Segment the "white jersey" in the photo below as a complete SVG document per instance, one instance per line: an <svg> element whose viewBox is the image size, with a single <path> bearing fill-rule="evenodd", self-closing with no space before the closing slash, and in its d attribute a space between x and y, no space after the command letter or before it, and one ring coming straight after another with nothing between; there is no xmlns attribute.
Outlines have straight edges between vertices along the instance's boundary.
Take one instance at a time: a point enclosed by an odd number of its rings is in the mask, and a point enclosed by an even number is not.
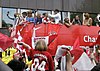
<svg viewBox="0 0 100 71"><path fill-rule="evenodd" d="M58 13L54 15L49 14L49 16L54 18L55 20L55 24L58 24L61 19L61 17L60 13Z"/></svg>

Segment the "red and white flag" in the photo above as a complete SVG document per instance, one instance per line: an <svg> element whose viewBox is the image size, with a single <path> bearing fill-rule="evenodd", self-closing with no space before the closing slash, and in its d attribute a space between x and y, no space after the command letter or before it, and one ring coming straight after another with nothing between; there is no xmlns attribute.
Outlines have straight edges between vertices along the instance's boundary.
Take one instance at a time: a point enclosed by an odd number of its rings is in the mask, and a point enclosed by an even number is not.
<svg viewBox="0 0 100 71"><path fill-rule="evenodd" d="M82 52L84 51L80 49L76 49L70 52L73 54L73 59L74 57L72 68L73 66L73 71L90 71L94 66L94 65L91 61L87 54L84 52Z"/></svg>
<svg viewBox="0 0 100 71"><path fill-rule="evenodd" d="M73 57L72 65L73 64L72 66L73 68L73 71L90 71L94 66L92 62L88 56L83 50L84 49L80 48L80 45L79 38L78 36L73 45L73 51L72 49L71 53Z"/></svg>
<svg viewBox="0 0 100 71"><path fill-rule="evenodd" d="M22 45L18 45L18 42L21 42L23 38L22 37L19 31L18 31L14 39L14 45L18 50L22 51L21 47L20 46Z"/></svg>

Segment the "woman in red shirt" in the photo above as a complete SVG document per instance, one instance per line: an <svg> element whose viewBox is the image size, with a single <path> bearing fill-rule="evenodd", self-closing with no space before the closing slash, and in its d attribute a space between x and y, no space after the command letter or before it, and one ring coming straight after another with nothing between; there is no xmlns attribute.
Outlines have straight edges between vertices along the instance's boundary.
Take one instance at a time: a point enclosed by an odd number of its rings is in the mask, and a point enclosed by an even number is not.
<svg viewBox="0 0 100 71"><path fill-rule="evenodd" d="M30 55L32 59L31 71L54 71L54 63L51 55L49 55L51 54L46 51L47 50L47 46L44 40L39 40L36 44L36 45L34 50L30 50ZM26 43L20 43L29 48L31 48L25 44Z"/></svg>

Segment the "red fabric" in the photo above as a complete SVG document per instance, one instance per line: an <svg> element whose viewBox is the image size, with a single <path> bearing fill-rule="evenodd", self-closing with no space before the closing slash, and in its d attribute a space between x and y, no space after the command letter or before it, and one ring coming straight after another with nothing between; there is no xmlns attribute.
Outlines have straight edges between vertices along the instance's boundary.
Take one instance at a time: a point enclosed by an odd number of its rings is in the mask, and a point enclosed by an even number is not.
<svg viewBox="0 0 100 71"><path fill-rule="evenodd" d="M96 44L100 44L100 36L99 34L96 42Z"/></svg>
<svg viewBox="0 0 100 71"><path fill-rule="evenodd" d="M22 39L22 42L23 42L31 46L32 47L31 43L32 45L31 38L33 33L33 27L34 27L34 24L33 23L32 24L28 22L26 22L26 24L22 24L22 25L17 26L17 30L16 31L20 31L20 35L23 39ZM25 49L26 50L26 53L29 56L29 52L28 49L25 47L23 45L22 49ZM18 38L18 35L16 34L16 38ZM22 29L22 31L20 31ZM25 25L25 26L24 25ZM23 27L24 26L24 27ZM23 28L23 29L22 28Z"/></svg>
<svg viewBox="0 0 100 71"><path fill-rule="evenodd" d="M21 26L17 26L17 32L20 31L20 33L23 39L23 43L24 42L30 45L31 47L31 36L32 38L34 24L33 23L31 24L32 23L27 23L27 25L22 29L22 27L24 26L19 25ZM21 29L23 30L21 32L20 29ZM26 38L27 38L27 39L26 40Z"/></svg>
<svg viewBox="0 0 100 71"><path fill-rule="evenodd" d="M35 24L27 22L24 24L20 25L16 27L16 35L19 30L20 32L22 37L26 38L26 36L31 37L32 37L32 31L33 33L32 27L33 29L34 25Z"/></svg>
<svg viewBox="0 0 100 71"><path fill-rule="evenodd" d="M71 50L71 53L74 58L74 60L72 61L72 65L73 64L79 59L83 52L84 52L82 48L80 48L80 46L79 37L77 37L73 45L73 50Z"/></svg>
<svg viewBox="0 0 100 71"><path fill-rule="evenodd" d="M48 30L47 28L48 32L48 35L53 34L58 34L60 29L60 26L62 25L54 24L49 23L48 26Z"/></svg>
<svg viewBox="0 0 100 71"><path fill-rule="evenodd" d="M73 65L80 57L84 51L82 50L84 49L78 48L71 51L72 56L73 54L74 60L72 62Z"/></svg>
<svg viewBox="0 0 100 71"><path fill-rule="evenodd" d="M49 45L54 41L57 36L56 34L54 35L49 36L49 44L47 45Z"/></svg>
<svg viewBox="0 0 100 71"><path fill-rule="evenodd" d="M61 44L66 45L70 45L68 46L72 45L72 47L74 42L76 39L78 35L80 39L80 46L91 46L91 43L93 43L93 45L96 41L97 36L98 38L98 31L100 28L100 27L90 26L91 27L86 26L82 26L74 25L68 28L64 25L62 25L59 31L58 36L58 45L63 45ZM85 38L86 42L84 40ZM91 32L91 30L92 30L92 31ZM93 42L91 42L91 41L92 41Z"/></svg>
<svg viewBox="0 0 100 71"><path fill-rule="evenodd" d="M42 27L36 31L36 36L39 36L37 37L42 36L47 36L51 34L49 33L57 33L58 37L58 45L73 45L73 44L76 39L78 35L80 39L80 46L91 46L92 42L94 44L96 40L96 39L98 36L98 32L100 28L100 27L90 26L91 27L85 26L81 26L75 25L68 28L64 25L60 26L62 25L54 24L38 24L40 25L36 25L36 29L38 27ZM22 33L21 31L22 37L24 36L27 35L26 33L27 33L26 29L27 30L29 30L33 31L32 28L32 23L31 26L30 24L31 28L28 27L23 29ZM32 36L31 35L31 33L30 35L28 31L28 33L28 35L27 38ZM20 28L23 26L18 26ZM85 38L86 42L84 40ZM25 34L23 34L24 32ZM84 37L85 36L87 37Z"/></svg>
<svg viewBox="0 0 100 71"><path fill-rule="evenodd" d="M79 38L78 36L74 43L73 48L73 50L80 47Z"/></svg>
<svg viewBox="0 0 100 71"><path fill-rule="evenodd" d="M1 33L0 34L0 49L1 47L4 51L5 50L12 45L13 41L13 39L9 37L8 36Z"/></svg>
<svg viewBox="0 0 100 71"><path fill-rule="evenodd" d="M45 18L44 16L43 21L48 22L49 20L46 16Z"/></svg>
<svg viewBox="0 0 100 71"><path fill-rule="evenodd" d="M47 63L41 66L42 67L44 66L45 71L54 71L54 63L53 62L52 56L50 55L50 53L48 53L47 51L36 51L35 49L32 53L32 56L31 57L33 61L33 63L36 63L34 65L33 64L31 68L36 67L36 71L41 71L41 70L39 70L39 67L43 62L46 62ZM39 65L36 67L37 64ZM46 59L46 58L48 58ZM38 63L39 63L39 64Z"/></svg>
<svg viewBox="0 0 100 71"><path fill-rule="evenodd" d="M21 34L24 36L22 36L23 38L23 42L24 42L32 47L32 42L31 38L33 33L33 29L34 25L32 24L28 24L23 30ZM29 57L29 52L27 48L25 47L24 48L26 51L26 53Z"/></svg>
<svg viewBox="0 0 100 71"><path fill-rule="evenodd" d="M55 55L57 48L57 36L50 44L48 47L48 51L52 56L56 56Z"/></svg>
<svg viewBox="0 0 100 71"><path fill-rule="evenodd" d="M40 27L36 32L36 37L49 36L51 37L48 38L50 38L49 43L50 43L48 49L50 49L50 53L53 54L53 56L56 50L54 49L56 49L58 45L62 45L73 46L74 43L77 37L79 36L80 40L79 43L80 41L80 46L91 46L92 43L93 45L96 41L97 36L98 38L98 32L100 28L100 27L90 26L91 27L85 26L72 25L72 26L68 28L64 25L54 24L50 24L51 23L47 24L40 24L35 26L36 28L39 27ZM25 27L21 32L22 37L23 37L25 42L29 44L31 47L31 38L33 29L32 29L34 26L33 24L27 24L29 25ZM22 28L22 26L18 26L17 30L18 29ZM55 34L57 35L53 35L51 36L49 35L51 34ZM55 39L57 40L56 42ZM33 25L33 27L31 26ZM54 40L55 42L54 44ZM51 52L52 50L52 53Z"/></svg>

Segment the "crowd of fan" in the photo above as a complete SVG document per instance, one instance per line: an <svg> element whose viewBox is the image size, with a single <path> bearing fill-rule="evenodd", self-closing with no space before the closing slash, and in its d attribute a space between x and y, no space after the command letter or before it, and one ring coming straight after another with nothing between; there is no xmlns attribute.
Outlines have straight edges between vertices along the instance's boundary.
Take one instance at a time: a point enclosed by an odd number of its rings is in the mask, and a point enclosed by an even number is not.
<svg viewBox="0 0 100 71"><path fill-rule="evenodd" d="M45 41L41 40L39 40L36 44L34 51L33 49L30 49L30 46L23 42L20 42L17 44L25 46L27 48L29 48L30 56L27 56L25 50L21 51L19 51L12 47L7 49L3 52L2 51L2 55L0 52L0 60L4 62L6 64L14 71L31 71L32 65L32 62L33 64L36 58L36 63L38 58L40 61L45 61L46 58L47 57L47 61L46 62L47 66L44 68L49 69L46 71L72 71L72 57L73 59L72 55L69 50L66 50L67 54L65 55L67 60L65 62L63 61L64 63L63 66L64 66L64 64L66 64L68 65L64 68L68 67L66 68L68 69L63 70L64 67L62 67L61 65L61 61L62 60L58 59L60 55L59 55L60 53L58 52L55 57L53 61L53 59L50 53L47 52L47 47ZM94 50L92 45L89 49L90 49L90 54L88 55L91 61L94 65L97 65L90 71L99 71L100 67L100 47L99 45L96 49L96 51L94 54ZM58 64L56 64L55 58L56 59L58 60ZM87 53L85 49L84 48L84 52L85 52ZM46 56L46 57L42 57L44 56L42 55ZM34 64L37 65L37 64L38 63ZM0 70L0 71L4 71L2 70ZM45 65L41 66L42 67ZM32 70L33 71L34 71L34 69ZM40 71L42 70L41 68ZM62 47L64 47L63 45ZM6 69L5 71L7 71ZM37 69L36 71L38 71ZM38 55L39 54L41 55Z"/></svg>
<svg viewBox="0 0 100 71"><path fill-rule="evenodd" d="M35 25L43 23L47 23L58 24L63 24L67 26L68 27L70 27L72 25L81 25L92 26L93 25L93 21L97 22L96 23L96 26L99 26L100 24L100 15L99 13L95 20L94 20L91 18L89 13L85 13L84 16L85 19L82 21L80 19L79 15L76 15L74 19L73 17L73 20L70 20L67 16L64 20L64 22L61 18L61 15L59 10L57 9L55 9L54 12L54 14L47 13L43 13L41 16L41 13L38 12L32 13L32 11L24 12L23 11L22 15L18 13L16 13L14 14L14 18L11 18L9 15L9 11L7 14L8 18L14 20L14 22L13 26L15 26L22 23L24 21L26 21L34 23Z"/></svg>
<svg viewBox="0 0 100 71"><path fill-rule="evenodd" d="M70 22L69 18L65 18L63 23L61 20L61 15L58 9L57 8L54 12L54 14L43 13L42 17L41 14L37 12L38 13L34 13L34 18L32 12L33 11L24 12L22 13L22 17L19 13L15 13L14 16L14 18L11 18L9 15L9 11L7 14L8 18L14 20L13 28L14 27L18 26L16 25L20 25L24 22L27 21L33 23L35 24L33 25L37 25L42 23L49 24L47 23L56 24L63 24L68 27L70 27L72 25L79 25L92 26L93 22L93 21L89 14L87 13L84 14L85 20L84 18L83 23L80 19L78 15L76 15L74 19L71 21ZM4 52L4 56L1 56L1 57L6 59L9 60L6 64L8 64L9 67L14 71L30 71L30 67L31 68L30 66L32 65L32 59L36 59L35 58L24 56L26 55L25 52L23 52L17 51L16 53L16 49L10 48L12 49L8 48L9 49ZM45 46L45 42L43 41L39 41L41 42L37 42L36 48L35 46L36 51L34 51L34 55L36 53L40 53L46 55L44 56L49 56L48 59L49 60L50 60L52 61L49 61L47 62L49 67L51 66L51 68L46 70L49 71L54 71L54 65L53 67L49 64L52 64L53 61L52 60L52 56L48 53L46 52L47 48L47 46ZM92 62L94 61L98 64L100 61L100 56L99 58L100 53L99 48L100 50L100 47L98 47L97 51L94 55L93 53L93 49L91 47L91 55L89 55ZM71 56L69 50L67 56L66 54L67 58L67 62L72 62L71 61ZM30 47L25 44L20 42L19 45L24 45L24 46L29 48ZM70 63L68 63L69 65L68 69L69 67L69 69L65 71L73 71L70 68L71 68ZM99 21L100 18L96 20L98 21L97 24L98 27L100 25L99 22ZM94 70L92 68L92 71L96 71L95 69L99 69L99 68L96 68L96 65L94 68ZM10 57L10 60L6 58L4 57ZM58 67L60 70L59 66L60 68L60 64L57 65L59 65ZM42 71L46 71L44 70L39 70ZM36 71L38 70L34 70L32 71ZM55 70L58 68L56 67L55 67L56 69ZM12 56L13 60L11 58ZM100 16L96 16L99 17L100 17ZM2 58L1 60L3 60ZM42 65L41 67L43 67ZM69 58L69 61L68 60ZM97 66L98 67L100 66Z"/></svg>

